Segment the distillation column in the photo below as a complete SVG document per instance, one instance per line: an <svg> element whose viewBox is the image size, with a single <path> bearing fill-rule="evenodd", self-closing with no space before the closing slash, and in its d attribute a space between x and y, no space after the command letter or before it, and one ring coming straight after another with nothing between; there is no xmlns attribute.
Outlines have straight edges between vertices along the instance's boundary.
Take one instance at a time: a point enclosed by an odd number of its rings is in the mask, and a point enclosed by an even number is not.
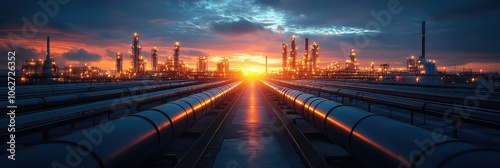
<svg viewBox="0 0 500 168"><path fill-rule="evenodd" d="M319 46L316 42L312 42L314 43L311 46L311 68L310 70L313 74L318 71L319 61Z"/></svg>
<svg viewBox="0 0 500 168"><path fill-rule="evenodd" d="M155 47L151 50L152 64L152 71L157 71L157 65L158 51L157 47Z"/></svg>
<svg viewBox="0 0 500 168"><path fill-rule="evenodd" d="M296 69L296 53L297 55L296 51L297 51L295 35L293 35L291 39L291 43L290 58L291 56L290 69L291 67L290 71L295 71Z"/></svg>
<svg viewBox="0 0 500 168"><path fill-rule="evenodd" d="M116 54L116 61L115 66L116 66L115 70L116 70L115 72L116 76L121 76L123 68L122 62L123 62L122 58L122 54L119 52L117 53Z"/></svg>
<svg viewBox="0 0 500 168"><path fill-rule="evenodd" d="M309 54L308 48L309 50L308 42L308 38L305 38L305 46L304 61L304 71L311 71L312 68L310 66L312 65L308 62L310 61L309 59L309 55L308 52Z"/></svg>
<svg viewBox="0 0 500 168"><path fill-rule="evenodd" d="M174 71L179 72L180 72L179 58L180 44L179 42L175 42L175 45L173 50L174 52L173 56L174 58Z"/></svg>
<svg viewBox="0 0 500 168"><path fill-rule="evenodd" d="M133 74L138 72L139 70L139 58L141 50L141 48L142 48L140 44L139 35L136 33L134 33L132 41L131 50L130 55L131 53L131 60L132 72Z"/></svg>
<svg viewBox="0 0 500 168"><path fill-rule="evenodd" d="M288 44L284 43L282 45L282 70L283 74L285 74L287 70L287 58L288 60L287 54L288 50L287 52L287 45Z"/></svg>
<svg viewBox="0 0 500 168"><path fill-rule="evenodd" d="M42 71L44 76L48 77L52 76L51 64L52 62L50 56L50 37L47 37L47 42L46 47L47 51L46 54L46 58L44 62L43 71Z"/></svg>

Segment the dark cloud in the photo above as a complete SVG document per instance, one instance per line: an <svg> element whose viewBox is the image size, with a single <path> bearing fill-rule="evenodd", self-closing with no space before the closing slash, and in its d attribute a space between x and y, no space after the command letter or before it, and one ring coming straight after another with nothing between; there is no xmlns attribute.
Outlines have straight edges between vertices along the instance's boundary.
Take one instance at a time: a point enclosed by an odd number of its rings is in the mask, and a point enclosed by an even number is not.
<svg viewBox="0 0 500 168"><path fill-rule="evenodd" d="M281 4L281 1L279 0L256 0L255 3L258 4L266 6L277 7Z"/></svg>
<svg viewBox="0 0 500 168"><path fill-rule="evenodd" d="M108 39L111 39L118 38L112 34L108 31L104 31L106 32L101 32L99 33L100 37Z"/></svg>
<svg viewBox="0 0 500 168"><path fill-rule="evenodd" d="M105 54L106 58L111 59L115 59L116 57L117 51L109 50L111 49L106 49L106 56ZM122 53L122 57L124 53L123 52L119 52Z"/></svg>
<svg viewBox="0 0 500 168"><path fill-rule="evenodd" d="M81 48L79 49L74 49L63 53L62 55L65 59L73 61L86 62L93 62L100 61L102 58L102 56L98 54L92 53L87 52L85 49Z"/></svg>
<svg viewBox="0 0 500 168"><path fill-rule="evenodd" d="M183 50L182 49L181 54L185 55L194 56L209 56L209 54L200 50Z"/></svg>
<svg viewBox="0 0 500 168"><path fill-rule="evenodd" d="M15 51L16 53L16 58L21 59L28 59L45 58L45 54L46 55L44 51L39 51L34 48L22 46L17 46L17 48L13 48L9 43L2 43L4 44L0 45L0 52L2 53L6 53L10 51Z"/></svg>
<svg viewBox="0 0 500 168"><path fill-rule="evenodd" d="M34 59L44 59L46 55L44 51L39 51L34 48L22 46L16 46L16 48L14 48L8 43L2 43L4 44L0 44L0 53L7 55L8 51L9 52L15 51L16 62L18 67L20 68L20 67L25 60ZM7 59L0 59L0 65L1 63L0 69L7 69Z"/></svg>
<svg viewBox="0 0 500 168"><path fill-rule="evenodd" d="M211 24L213 30L218 33L222 34L231 35L238 35L242 34L255 32L260 30L264 30L264 29L261 25L254 23L251 22L243 18L238 18L240 19L236 21L220 22L215 22Z"/></svg>
<svg viewBox="0 0 500 168"><path fill-rule="evenodd" d="M443 9L445 10L436 11L434 18L439 21L450 20L456 20L461 21L459 20L469 19L477 17L482 17L485 15L491 15L497 13L500 8L500 1L494 0L476 0L474 1L463 1L456 3L452 4L453 8Z"/></svg>
<svg viewBox="0 0 500 168"><path fill-rule="evenodd" d="M181 50L181 54L194 56L209 55L203 51L214 49L224 49L227 43L231 43L227 36L255 33L268 29L280 34L284 33L283 38L269 40L277 43L288 42L293 28L336 27L345 27L364 28L371 21L377 21L370 13L386 10L389 0L361 0L351 1L329 0L257 0L250 2L235 2L216 0L151 0L146 3L133 0L112 0L108 1L88 0L86 1L71 1L67 4L59 5L59 9L55 16L48 18L47 25L38 28L39 34L31 39L43 38L49 35L55 39L68 40L72 44L84 43L83 46L96 47L118 46L97 55L89 48L71 51L85 51L91 60L81 60L86 61L114 58L116 51L126 53L129 49L132 33L137 31L141 36L141 41L145 49L142 54L149 58L149 48L156 46L163 48L168 47L167 51L160 50L160 56L171 56L171 46L175 40L189 45L192 50ZM500 42L500 24L497 20L500 15L500 1L492 0L436 0L434 1L399 1L404 9L400 14L392 14L389 24L381 27L380 32L375 36L369 36L370 44L362 49L360 54L375 59L399 61L410 55L420 55L420 24L422 20L427 20L427 49L429 54L442 62L449 62L460 57L460 62L475 61L487 61L500 62L500 57L495 56L500 50L497 46ZM25 17L32 22L33 14L43 10L36 1L19 0L4 2L6 8L0 10L0 32L5 35L10 31L20 34L24 22L20 19ZM321 46L322 58L335 58L345 54L339 46L340 43L353 44L357 34L350 34L339 36L326 36L303 31L302 36L307 36L312 41L317 41ZM269 18L262 19L248 14L257 9L263 12L273 10L284 14L282 22L276 23ZM45 53L39 53L28 45L15 51L23 54L22 59L43 58ZM8 45L2 45L1 52L9 50ZM87 59L83 57L69 57L73 60ZM221 7L226 4L234 4L237 6ZM239 45L248 45L247 41L236 39L245 42ZM276 51L279 56L280 48L278 44Z"/></svg>
<svg viewBox="0 0 500 168"><path fill-rule="evenodd" d="M277 26L276 31L277 29L277 32L281 33L286 30L280 25L281 26Z"/></svg>

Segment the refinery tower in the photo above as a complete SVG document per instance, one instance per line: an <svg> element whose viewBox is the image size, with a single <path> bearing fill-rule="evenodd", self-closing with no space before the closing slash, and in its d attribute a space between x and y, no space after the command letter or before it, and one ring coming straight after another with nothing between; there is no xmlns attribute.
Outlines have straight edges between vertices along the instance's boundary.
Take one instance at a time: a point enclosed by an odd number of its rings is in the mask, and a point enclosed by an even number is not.
<svg viewBox="0 0 500 168"><path fill-rule="evenodd" d="M46 48L47 46L46 58L44 62L43 71L42 71L44 76L48 77L52 76L52 74L51 65L52 61L50 57L50 37L47 37L47 41Z"/></svg>
<svg viewBox="0 0 500 168"><path fill-rule="evenodd" d="M142 57L141 52L142 47L139 39L139 35L136 33L134 33L133 36L131 47L130 55L131 57L131 68L132 74L141 74L145 72L145 62L146 60Z"/></svg>

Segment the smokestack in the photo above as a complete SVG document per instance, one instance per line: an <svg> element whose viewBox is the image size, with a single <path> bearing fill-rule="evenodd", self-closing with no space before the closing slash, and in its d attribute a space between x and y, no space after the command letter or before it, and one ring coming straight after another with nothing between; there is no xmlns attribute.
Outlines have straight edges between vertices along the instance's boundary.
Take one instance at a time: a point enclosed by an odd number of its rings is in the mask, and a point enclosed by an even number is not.
<svg viewBox="0 0 500 168"><path fill-rule="evenodd" d="M268 70L266 69L268 69L267 56L265 56L265 61L266 65L265 70L265 75L269 74L268 73Z"/></svg>
<svg viewBox="0 0 500 168"><path fill-rule="evenodd" d="M46 59L50 59L50 37L47 37L47 47L46 45L47 48Z"/></svg>
<svg viewBox="0 0 500 168"><path fill-rule="evenodd" d="M53 76L52 75L52 71L51 67L52 61L50 58L50 37L47 37L47 42L46 61L45 59L44 64L42 74L47 77Z"/></svg>
<svg viewBox="0 0 500 168"><path fill-rule="evenodd" d="M425 58L425 21L423 21L422 24L422 56L424 60Z"/></svg>
<svg viewBox="0 0 500 168"><path fill-rule="evenodd" d="M310 67L308 65L309 61L308 50L308 38L305 38L305 51L304 70L307 71L309 70L310 72Z"/></svg>

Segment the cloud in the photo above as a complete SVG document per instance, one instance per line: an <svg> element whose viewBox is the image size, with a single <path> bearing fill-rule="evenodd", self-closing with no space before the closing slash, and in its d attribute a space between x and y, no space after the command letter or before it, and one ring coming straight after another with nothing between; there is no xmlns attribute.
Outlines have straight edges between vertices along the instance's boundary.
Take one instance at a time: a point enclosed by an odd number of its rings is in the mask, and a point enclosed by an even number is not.
<svg viewBox="0 0 500 168"><path fill-rule="evenodd" d="M169 21L165 19L164 19L152 19L147 21L150 23L165 23Z"/></svg>
<svg viewBox="0 0 500 168"><path fill-rule="evenodd" d="M450 5L453 7L447 9L441 10L436 12L436 14L434 18L441 21L446 20L456 20L460 21L465 19L466 18L470 19L474 19L474 17L485 15L491 15L493 11L498 11L500 8L500 1L490 0L475 0L473 1L464 1Z"/></svg>
<svg viewBox="0 0 500 168"><path fill-rule="evenodd" d="M96 62L101 60L102 58L102 56L98 54L92 53L87 52L85 49L81 48L79 49L74 49L63 53L62 56L66 59L71 61L88 62Z"/></svg>
<svg viewBox="0 0 500 168"><path fill-rule="evenodd" d="M9 43L2 43L4 44L0 45L0 52L2 53L6 53L10 51L15 51L16 53L16 58L21 59L26 59L43 58L41 57L45 58L45 51L39 51L34 48L30 47L21 46L17 46L17 48L13 48Z"/></svg>
<svg viewBox="0 0 500 168"><path fill-rule="evenodd" d="M194 51L181 50L181 55L193 55L184 59L194 60L198 55L207 55L225 57L231 57L235 51L252 55L262 52L271 57L279 57L281 50L281 43L289 43L291 34L297 34L299 51L303 50L303 38L308 37L310 42L315 41L321 46L321 62L325 63L329 60L346 60L342 56L347 54L339 44L345 43L356 47L355 40L363 32L371 41L368 46L359 50L360 59L389 62L394 61L402 62L407 56L420 54L420 21L427 20L427 54L438 60L440 65L445 65L451 62L463 63L470 62L500 62L500 47L496 47L500 40L500 22L495 22L500 14L500 2L489 0L457 0L452 3L446 0L426 1L400 1L404 9L400 14L391 15L391 22L386 26L382 26L380 32L370 34L365 27L368 22L377 20L370 14L372 10L376 12L387 9L388 0L375 1L371 0L347 1L319 0L308 1L298 0L254 0L246 1L224 0L152 0L148 3L133 0L109 1L89 0L85 1L75 1L59 6L59 12L53 17L49 17L46 25L39 28L36 37L28 38L18 45L25 46L15 52L23 54L17 60L44 58L44 40L38 40L50 36L54 38L52 52L58 63L71 60L58 57L69 50L80 51L73 47L84 48L94 61L99 59L98 55L102 56L100 62L93 62L102 68L111 67L116 52L123 52L128 63L132 32L138 32L144 49L142 55L150 60L150 48L156 46L160 47L160 59L171 56L173 42L180 41ZM23 16L33 23L31 16L39 11L43 11L37 3L20 0L5 3L10 7L0 11L0 34L16 33L22 38ZM0 40L0 52L9 50L7 45L1 46L7 39L4 35ZM94 10L79 10L83 7ZM73 60L85 59L69 57Z"/></svg>
<svg viewBox="0 0 500 168"><path fill-rule="evenodd" d="M255 3L258 4L266 6L276 7L281 5L281 4L280 0L256 0Z"/></svg>
<svg viewBox="0 0 500 168"><path fill-rule="evenodd" d="M264 30L264 26L263 28L260 24L253 23L243 18L238 18L240 19L236 21L232 21L224 22L226 21L218 22L213 22L211 26L212 26L212 30L213 30L218 33L226 35L237 35L255 32L257 31Z"/></svg>
<svg viewBox="0 0 500 168"><path fill-rule="evenodd" d="M281 34L286 30L281 26L277 26L276 31L277 32Z"/></svg>
<svg viewBox="0 0 500 168"><path fill-rule="evenodd" d="M16 59L16 63L17 63L19 67L25 60L32 59L45 58L45 52L43 51L39 51L34 48L22 46L18 46L14 49L9 43L2 43L4 44L0 44L0 53L7 55L8 51L9 52L15 51ZM6 59L0 59L0 65L1 63L0 69L7 69L7 64L8 60Z"/></svg>
<svg viewBox="0 0 500 168"><path fill-rule="evenodd" d="M200 50L181 50L181 54L183 55L196 56L209 56L209 54Z"/></svg>
<svg viewBox="0 0 500 168"><path fill-rule="evenodd" d="M105 58L110 59L115 59L116 57L117 52L113 50L109 49L106 49L106 51ZM122 55L124 54L123 52Z"/></svg>

